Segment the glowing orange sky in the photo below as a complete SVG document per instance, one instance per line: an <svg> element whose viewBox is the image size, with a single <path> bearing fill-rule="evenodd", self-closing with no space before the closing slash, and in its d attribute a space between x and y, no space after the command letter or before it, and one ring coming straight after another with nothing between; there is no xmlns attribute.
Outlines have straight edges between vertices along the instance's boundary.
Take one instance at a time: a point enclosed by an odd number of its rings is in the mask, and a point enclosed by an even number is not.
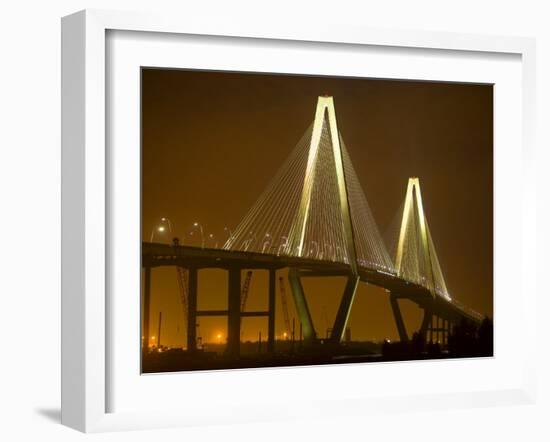
<svg viewBox="0 0 550 442"><path fill-rule="evenodd" d="M196 220L221 244L227 237L224 227L235 228L313 120L317 96L327 92L334 97L339 127L380 230L384 234L394 219L405 196L407 181L411 175L420 177L426 212L447 285L453 297L482 313L492 316L493 310L493 131L493 86L422 82L145 69L142 76L142 236L148 242L152 230L163 215L172 221L175 236L187 236ZM386 291L361 283L349 321L353 339L398 339ZM156 336L158 312L163 312L162 342L166 345L181 345L185 339L175 268L153 269L152 289L151 330ZM323 335L333 320L344 284L337 278L305 281L306 293L318 335ZM199 278L199 309L222 309L226 307L226 274L220 270L203 270ZM251 310L267 309L267 272L254 272L247 308ZM200 318L199 334L205 341L216 342L218 333L225 335L226 318ZM244 340L257 340L258 332L267 337L267 319L244 318L242 324ZM419 326L420 312L416 306L404 302L404 315L410 334ZM280 304L277 300L276 334L281 335L284 327ZM287 286L291 316L295 316L290 292ZM164 239L157 233L155 241Z"/></svg>

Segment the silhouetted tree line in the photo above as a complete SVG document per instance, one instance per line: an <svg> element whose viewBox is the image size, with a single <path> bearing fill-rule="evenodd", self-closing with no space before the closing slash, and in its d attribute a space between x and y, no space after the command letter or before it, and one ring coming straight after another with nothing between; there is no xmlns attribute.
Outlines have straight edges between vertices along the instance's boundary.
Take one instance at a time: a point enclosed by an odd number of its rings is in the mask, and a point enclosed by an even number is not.
<svg viewBox="0 0 550 442"><path fill-rule="evenodd" d="M479 326L464 320L453 328L448 344L449 354L454 357L466 357L489 356L493 356L493 321L486 316Z"/></svg>
<svg viewBox="0 0 550 442"><path fill-rule="evenodd" d="M458 324L454 326L449 336L446 347L437 342L433 343L427 341L426 335L416 331L412 336L411 340L407 342L396 342L392 343L385 341L382 346L382 356L389 359L410 358L440 357L444 355L451 357L468 357L493 356L493 321L486 316L479 326L470 321L463 320Z"/></svg>

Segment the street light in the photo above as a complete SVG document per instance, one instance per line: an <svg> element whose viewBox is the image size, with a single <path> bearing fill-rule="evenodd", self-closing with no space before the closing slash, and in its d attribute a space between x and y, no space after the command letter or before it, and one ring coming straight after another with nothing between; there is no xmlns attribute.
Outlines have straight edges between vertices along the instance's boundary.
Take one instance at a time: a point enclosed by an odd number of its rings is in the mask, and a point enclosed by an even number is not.
<svg viewBox="0 0 550 442"><path fill-rule="evenodd" d="M262 248L262 253L265 253L265 250L266 246L270 248L271 246L272 241L271 236L269 233L266 233L264 237L264 242ZM268 250L269 252L269 249Z"/></svg>
<svg viewBox="0 0 550 442"><path fill-rule="evenodd" d="M168 225L170 233L172 233L172 226L171 222L168 218L164 217L162 219L161 217L161 222L169 224Z"/></svg>
<svg viewBox="0 0 550 442"><path fill-rule="evenodd" d="M171 236L172 232L172 225L169 219L165 217L162 217L159 224L153 228L151 233L150 242L154 242L153 241L155 234L155 233L164 234L166 231L166 225L168 228L168 230Z"/></svg>
<svg viewBox="0 0 550 442"><path fill-rule="evenodd" d="M227 245L231 246L229 244L233 237L233 232L228 227L224 227L224 232L227 232L228 236L224 246L224 247Z"/></svg>
<svg viewBox="0 0 550 442"><path fill-rule="evenodd" d="M201 235L201 247L204 249L205 244L204 233L202 225L198 222L194 222L193 226L199 228Z"/></svg>
<svg viewBox="0 0 550 442"><path fill-rule="evenodd" d="M317 242L315 241L311 241L310 246L310 252L308 252L316 258L318 258L319 252L319 246ZM313 248L312 245L315 245L315 254L313 255Z"/></svg>
<svg viewBox="0 0 550 442"><path fill-rule="evenodd" d="M324 259L334 261L334 257L332 253L333 247L330 243L326 243L325 241L324 246L324 251L325 249L324 256L326 256L326 258Z"/></svg>
<svg viewBox="0 0 550 442"><path fill-rule="evenodd" d="M214 240L216 239L212 233L208 235L209 240L211 240L214 244L214 248L217 249L218 247L218 242Z"/></svg>
<svg viewBox="0 0 550 442"><path fill-rule="evenodd" d="M277 256L284 252L288 242L288 237L284 236L282 236L281 239L282 240L279 245L277 252Z"/></svg>

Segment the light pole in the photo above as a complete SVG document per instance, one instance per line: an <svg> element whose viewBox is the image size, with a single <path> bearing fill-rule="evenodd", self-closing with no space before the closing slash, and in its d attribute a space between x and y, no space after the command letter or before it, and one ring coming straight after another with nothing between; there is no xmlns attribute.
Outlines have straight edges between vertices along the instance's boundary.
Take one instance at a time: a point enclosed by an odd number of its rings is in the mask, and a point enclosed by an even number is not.
<svg viewBox="0 0 550 442"><path fill-rule="evenodd" d="M341 250L340 246L337 245L336 248L336 253L334 261L337 261L339 256L341 255Z"/></svg>
<svg viewBox="0 0 550 442"><path fill-rule="evenodd" d="M167 223L169 228L169 232L172 234L173 230L172 232L172 224L170 220L168 218L164 217L162 219L161 217L161 222L166 223Z"/></svg>
<svg viewBox="0 0 550 442"><path fill-rule="evenodd" d="M155 227L152 230L150 238L150 242L153 242L154 237L156 232L162 234L166 232L166 227L167 225L168 229L169 232L171 236L172 234L172 224L168 218L164 217L162 217L159 224Z"/></svg>
<svg viewBox="0 0 550 442"><path fill-rule="evenodd" d="M315 245L315 254L313 255L315 259L317 259L319 254L319 247L317 242L315 241L311 241L310 252L310 254L313 254L313 247L311 246Z"/></svg>
<svg viewBox="0 0 550 442"><path fill-rule="evenodd" d="M277 252L277 256L279 256L285 249L287 245L288 239L288 237L284 236L281 237L282 242L279 245Z"/></svg>
<svg viewBox="0 0 550 442"><path fill-rule="evenodd" d="M266 233L266 234L264 237L265 240L262 247L262 253L266 253L265 252L266 245L268 247L271 247L271 241L272 243L271 236L269 233ZM268 250L269 252L269 249Z"/></svg>
<svg viewBox="0 0 550 442"><path fill-rule="evenodd" d="M335 260L332 251L333 253L333 248L331 244L325 242L325 250L327 250L326 252L327 260L333 261Z"/></svg>
<svg viewBox="0 0 550 442"><path fill-rule="evenodd" d="M198 227L200 231L201 235L201 246L204 250L205 242L204 235L204 231L202 226L199 222L195 222L193 225L194 227Z"/></svg>
<svg viewBox="0 0 550 442"><path fill-rule="evenodd" d="M233 232L228 227L224 227L224 232L227 232L228 236L225 244L227 245L231 245L228 243L230 243L233 237Z"/></svg>
<svg viewBox="0 0 550 442"><path fill-rule="evenodd" d="M213 235L212 233L208 235L209 240L211 240L214 245L214 248L217 249L218 247L218 243L215 239L214 234Z"/></svg>

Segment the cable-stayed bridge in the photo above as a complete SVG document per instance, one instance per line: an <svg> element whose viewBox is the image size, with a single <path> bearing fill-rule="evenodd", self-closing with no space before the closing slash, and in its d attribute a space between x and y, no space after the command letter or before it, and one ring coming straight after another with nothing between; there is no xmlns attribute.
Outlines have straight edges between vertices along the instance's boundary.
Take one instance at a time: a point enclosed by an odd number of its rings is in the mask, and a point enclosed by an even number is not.
<svg viewBox="0 0 550 442"><path fill-rule="evenodd" d="M364 282L384 288L388 292L400 339L409 340L397 299L410 299L425 311L419 333L432 341L434 333L445 342L453 325L461 321L481 322L482 316L453 300L447 288L430 231L423 205L419 178L409 178L398 231L388 251L377 226L337 125L333 97L323 96L318 99L314 121L272 180L221 249L150 243L142 244L142 262L145 270L143 335L149 336L149 315L151 268L168 265L186 269L187 350L196 349L196 322L198 316L228 316L228 352L235 355L239 353L241 317L246 316L266 316L268 320L268 350L274 350L275 332L276 270L288 268L288 279L305 341L315 342L316 334L301 280L306 277L343 276L347 279L329 340L336 345L342 339L359 283ZM202 311L197 310L197 291L198 271L202 268L222 268L228 270L228 310ZM263 269L269 271L268 310L259 312L241 312L241 272L245 269Z"/></svg>

